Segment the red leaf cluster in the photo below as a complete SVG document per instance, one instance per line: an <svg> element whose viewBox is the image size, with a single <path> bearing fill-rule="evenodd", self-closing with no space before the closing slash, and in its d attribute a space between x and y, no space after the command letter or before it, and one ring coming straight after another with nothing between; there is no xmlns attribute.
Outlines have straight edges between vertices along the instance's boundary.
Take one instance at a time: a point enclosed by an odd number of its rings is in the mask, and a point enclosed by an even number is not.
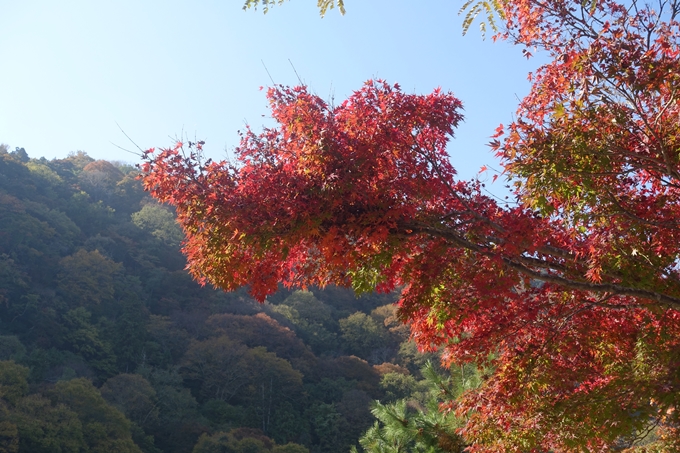
<svg viewBox="0 0 680 453"><path fill-rule="evenodd" d="M194 277L228 290L247 285L259 301L275 291L279 282L292 286L337 284L363 291L405 287L399 310L422 349L444 347L446 361L488 363L495 371L480 389L451 404L468 421L462 432L477 451L598 451L620 444L655 423L669 430L677 429L680 394L680 108L677 98L680 85L678 2L662 1L657 9L608 1L512 0L502 3L509 40L547 52L553 59L532 77L533 91L521 102L516 122L497 130L492 145L516 185L517 205L504 207L482 194L478 181L459 181L445 148L461 118L461 103L450 93L411 95L380 81L371 81L336 108L301 87L273 87L267 92L277 126L257 134L247 129L237 150L238 162L201 162L199 146L178 146L146 155L144 184L158 200L174 204L187 237L184 247Z"/></svg>

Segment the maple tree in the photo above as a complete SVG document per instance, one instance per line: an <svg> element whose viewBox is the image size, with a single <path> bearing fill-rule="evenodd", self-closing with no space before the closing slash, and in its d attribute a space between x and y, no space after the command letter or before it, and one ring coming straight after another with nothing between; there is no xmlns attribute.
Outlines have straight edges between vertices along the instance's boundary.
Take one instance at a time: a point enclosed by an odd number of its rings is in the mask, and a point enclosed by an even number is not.
<svg viewBox="0 0 680 453"><path fill-rule="evenodd" d="M267 93L277 127L243 133L236 163L202 161L202 142L145 153L144 184L156 199L174 205L186 236L184 247L190 272L200 281L230 290L246 285L259 301L276 291L280 282L291 287L342 285L359 291L388 291L404 285L399 314L410 323L413 336L422 349L443 348L447 363L487 363L494 370L482 386L447 405L467 420L461 432L476 451L598 450L629 443L656 427L670 439L679 425L680 379L680 108L677 97L680 84L678 0L660 0L654 7L634 2L554 0L510 0L497 4L506 27L500 37L547 54L552 60L532 75L532 90L520 103L516 121L496 133L492 145L515 187L516 203L504 205L485 195L480 181L459 181L445 148L461 118L461 102L450 93L408 94L382 81L369 81L339 106L332 106L302 87L273 86Z"/></svg>

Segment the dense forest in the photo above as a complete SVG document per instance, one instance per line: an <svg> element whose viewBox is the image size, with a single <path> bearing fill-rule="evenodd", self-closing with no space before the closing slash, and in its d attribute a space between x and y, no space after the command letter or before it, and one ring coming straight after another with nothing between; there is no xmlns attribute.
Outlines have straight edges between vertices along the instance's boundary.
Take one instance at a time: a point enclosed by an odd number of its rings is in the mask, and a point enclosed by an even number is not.
<svg viewBox="0 0 680 453"><path fill-rule="evenodd" d="M82 151L54 160L30 158L24 149L1 146L0 155L0 452L250 452L347 452L374 423L375 399L387 404L408 396L422 415L429 398L427 381L419 371L434 354L420 354L409 339L408 328L395 317L396 294L370 294L358 297L345 288L282 290L260 305L243 291L227 293L198 285L188 276L180 249L182 234L170 209L153 201L142 189L135 167L124 163L95 160ZM405 405L391 409L405 411Z"/></svg>

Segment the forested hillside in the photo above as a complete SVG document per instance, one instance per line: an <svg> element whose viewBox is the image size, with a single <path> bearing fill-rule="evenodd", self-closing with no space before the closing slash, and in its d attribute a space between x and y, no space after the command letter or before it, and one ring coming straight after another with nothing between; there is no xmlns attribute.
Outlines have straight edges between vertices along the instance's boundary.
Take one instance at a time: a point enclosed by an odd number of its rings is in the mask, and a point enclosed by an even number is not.
<svg viewBox="0 0 680 453"><path fill-rule="evenodd" d="M374 422L369 409L373 399L389 402L424 390L419 370L426 360L408 340L408 329L395 318L395 294L373 294L359 298L345 289L281 291L260 305L244 292L226 293L197 285L184 271L185 261L178 248L183 236L170 209L155 202L142 191L135 167L118 162L96 161L80 151L58 160L31 159L23 149L0 148L0 443L1 452L269 452L346 452Z"/></svg>

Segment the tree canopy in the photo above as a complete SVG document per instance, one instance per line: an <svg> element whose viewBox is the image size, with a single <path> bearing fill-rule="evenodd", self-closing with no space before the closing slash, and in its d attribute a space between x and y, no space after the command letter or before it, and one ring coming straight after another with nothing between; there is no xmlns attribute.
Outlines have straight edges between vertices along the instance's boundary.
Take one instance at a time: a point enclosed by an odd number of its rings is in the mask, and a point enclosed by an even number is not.
<svg viewBox="0 0 680 453"><path fill-rule="evenodd" d="M346 452L372 423L368 404L384 395L381 376L387 370L400 370L399 349L406 336L393 334L383 322L397 294L372 294L357 298L351 291L337 287L294 292L283 289L265 305L258 304L243 291L228 294L198 286L182 269L185 262L178 249L178 230L172 210L157 204L143 191L141 182L127 166L95 161L80 151L64 159L33 158L0 144L0 452L28 453L47 452L140 451L147 453L189 453L195 448L228 448L250 452L262 442L266 452ZM370 347L357 350L341 330L340 321L360 313L376 319L373 334L384 340L377 355ZM82 174L100 170L115 176L110 185L94 186ZM402 386L400 396L408 396L410 387ZM320 338L334 339L322 345ZM414 363L410 355L403 362Z"/></svg>
<svg viewBox="0 0 680 453"><path fill-rule="evenodd" d="M448 364L474 362L492 366L492 374L478 390L467 392L449 407L467 418L461 433L480 451L550 449L554 451L599 450L637 437L656 424L669 432L678 427L680 336L680 110L677 94L680 87L680 2L665 0L649 5L634 1L510 0L498 4L505 29L497 36L545 53L551 60L532 75L532 91L520 102L515 122L498 128L491 144L515 190L515 203L503 204L484 194L480 181L460 181L445 149L462 117L460 102L450 93L406 94L395 84L371 80L339 106L332 106L303 87L272 86L267 93L277 127L243 133L235 162L202 161L202 144L187 143L145 154L144 185L156 199L174 205L186 236L184 247L189 269L199 281L229 290L248 285L253 296L262 301L282 282L289 287L332 284L352 287L357 291L388 291L403 285L400 316L411 323L412 335L424 350L443 346Z"/></svg>

